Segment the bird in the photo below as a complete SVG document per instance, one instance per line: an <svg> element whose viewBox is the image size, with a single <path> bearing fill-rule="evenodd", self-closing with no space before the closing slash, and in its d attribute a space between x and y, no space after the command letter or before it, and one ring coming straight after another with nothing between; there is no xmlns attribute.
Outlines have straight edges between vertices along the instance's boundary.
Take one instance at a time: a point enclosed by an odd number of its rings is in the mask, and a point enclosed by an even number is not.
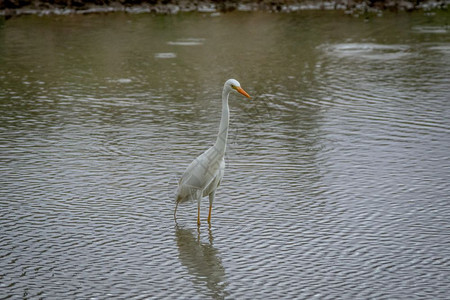
<svg viewBox="0 0 450 300"><path fill-rule="evenodd" d="M211 216L212 206L215 196L216 191L220 184L224 174L225 166L225 154L228 134L229 120L229 109L228 100L230 93L235 92L239 93L250 99L252 97L243 89L238 81L234 79L230 79L225 82L222 93L222 113L217 138L214 145L192 161L186 169L179 181L175 201L176 203L174 213L174 218L176 223L176 216L178 204L189 201L197 201L197 206L198 210L197 217L197 225L200 226L200 202L203 197L209 196L209 205L208 224L211 225Z"/></svg>

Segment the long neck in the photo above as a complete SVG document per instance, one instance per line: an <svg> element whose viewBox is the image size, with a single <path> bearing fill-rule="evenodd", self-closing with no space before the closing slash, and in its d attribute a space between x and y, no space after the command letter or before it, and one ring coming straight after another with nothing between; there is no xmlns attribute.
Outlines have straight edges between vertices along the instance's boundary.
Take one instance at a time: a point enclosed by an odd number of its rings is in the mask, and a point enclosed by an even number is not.
<svg viewBox="0 0 450 300"><path fill-rule="evenodd" d="M229 119L229 110L228 101L229 91L225 89L224 88L222 95L222 113L220 125L217 139L215 145L216 149L221 153L225 153L228 133Z"/></svg>

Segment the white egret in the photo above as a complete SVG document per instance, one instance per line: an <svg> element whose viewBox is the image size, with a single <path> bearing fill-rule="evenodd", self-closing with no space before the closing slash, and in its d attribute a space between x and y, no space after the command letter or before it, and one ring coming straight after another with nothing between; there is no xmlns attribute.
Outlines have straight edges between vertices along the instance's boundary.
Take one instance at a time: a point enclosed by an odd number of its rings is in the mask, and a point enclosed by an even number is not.
<svg viewBox="0 0 450 300"><path fill-rule="evenodd" d="M239 82L233 79L230 79L225 82L222 93L222 114L217 138L215 144L191 162L180 179L177 191L176 201L176 205L174 213L174 217L176 222L176 213L179 204L190 200L197 200L198 210L197 224L200 226L200 203L202 197L209 196L209 206L208 223L211 224L211 212L215 194L217 187L219 186L224 174L225 162L224 158L226 147L228 133L229 119L229 112L228 99L230 92L235 91L249 98L249 94L242 89Z"/></svg>

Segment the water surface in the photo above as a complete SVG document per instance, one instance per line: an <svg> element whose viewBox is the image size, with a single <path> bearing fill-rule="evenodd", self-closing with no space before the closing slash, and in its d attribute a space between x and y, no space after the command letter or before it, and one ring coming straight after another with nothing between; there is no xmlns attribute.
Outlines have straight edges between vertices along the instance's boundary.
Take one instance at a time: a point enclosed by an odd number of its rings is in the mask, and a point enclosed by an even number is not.
<svg viewBox="0 0 450 300"><path fill-rule="evenodd" d="M446 299L450 292L450 165L449 161L450 135L450 38L447 13L386 14L382 17L356 18L337 12L304 12L293 14L254 13L153 15L137 14L80 15L12 18L0 25L0 289L1 298L109 299L113 298L254 299ZM206 224L208 201L202 203L202 226L197 230L195 205L180 206L177 227L173 221L174 193L179 178L190 161L214 142L219 125L221 88L227 78L237 78L253 99L230 96L231 118L225 178L216 195L211 229Z"/></svg>

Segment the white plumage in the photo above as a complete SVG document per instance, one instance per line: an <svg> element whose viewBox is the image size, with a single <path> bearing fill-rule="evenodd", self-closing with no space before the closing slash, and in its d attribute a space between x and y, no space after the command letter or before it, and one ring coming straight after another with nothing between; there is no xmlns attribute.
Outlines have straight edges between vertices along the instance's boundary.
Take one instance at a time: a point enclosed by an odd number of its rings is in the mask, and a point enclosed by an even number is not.
<svg viewBox="0 0 450 300"><path fill-rule="evenodd" d="M222 94L222 115L220 123L218 135L215 144L191 162L180 179L176 199L176 204L174 214L175 221L178 204L191 200L197 200L198 208L198 213L197 224L200 225L200 202L202 197L209 196L210 207L209 205L208 223L210 223L212 206L216 190L220 183L223 177L225 168L225 161L224 159L228 134L229 116L229 112L228 99L229 95L232 91L236 91L249 98L251 97L240 87L240 83L236 80L230 79L225 82Z"/></svg>

